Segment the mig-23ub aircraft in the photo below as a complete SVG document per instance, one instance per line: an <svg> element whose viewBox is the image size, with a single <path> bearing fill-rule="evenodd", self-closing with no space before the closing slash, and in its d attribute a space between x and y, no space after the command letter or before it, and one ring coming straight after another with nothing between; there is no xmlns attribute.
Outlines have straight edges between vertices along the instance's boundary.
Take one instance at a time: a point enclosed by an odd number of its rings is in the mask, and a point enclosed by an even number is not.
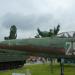
<svg viewBox="0 0 75 75"><path fill-rule="evenodd" d="M73 32L70 33L66 32L65 33L61 33L56 36L41 38L35 38L21 39L9 40L1 41L0 44L0 66L1 70L3 68L7 69L10 68L20 67L24 65L25 61L27 56L31 55L36 56L42 56L46 57L59 58L63 57L64 58L75 59L75 33Z"/></svg>

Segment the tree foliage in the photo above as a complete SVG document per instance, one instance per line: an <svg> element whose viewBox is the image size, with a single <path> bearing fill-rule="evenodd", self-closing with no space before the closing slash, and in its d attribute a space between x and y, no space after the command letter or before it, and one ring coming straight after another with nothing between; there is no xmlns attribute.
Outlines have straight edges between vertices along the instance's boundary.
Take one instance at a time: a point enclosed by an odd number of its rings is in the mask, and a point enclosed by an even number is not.
<svg viewBox="0 0 75 75"><path fill-rule="evenodd" d="M18 38L17 37L17 29L15 25L12 25L10 29L10 35L8 37L4 37L5 40L14 39Z"/></svg>
<svg viewBox="0 0 75 75"><path fill-rule="evenodd" d="M46 37L50 35L49 34L47 31L42 31L38 28L37 30L39 35L42 37Z"/></svg>
<svg viewBox="0 0 75 75"><path fill-rule="evenodd" d="M37 31L39 36L42 37L50 37L54 35L57 35L60 30L60 25L57 25L56 29L54 26L54 29L50 29L49 31L41 31L38 27Z"/></svg>
<svg viewBox="0 0 75 75"><path fill-rule="evenodd" d="M54 29L54 35L57 35L60 29L60 25L59 25L55 28Z"/></svg>

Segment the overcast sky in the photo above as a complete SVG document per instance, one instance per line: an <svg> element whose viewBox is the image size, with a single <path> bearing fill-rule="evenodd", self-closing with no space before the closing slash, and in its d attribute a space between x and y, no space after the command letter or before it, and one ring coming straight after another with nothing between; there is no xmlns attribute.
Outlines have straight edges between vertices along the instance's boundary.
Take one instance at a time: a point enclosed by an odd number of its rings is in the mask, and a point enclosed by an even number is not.
<svg viewBox="0 0 75 75"><path fill-rule="evenodd" d="M53 28L53 27L58 25L59 23L61 26L61 31L59 32L71 31L75 31L75 0L0 0L0 40L3 40L4 36L8 36L9 34L9 30L11 26L12 25L16 25L17 29L17 31L18 37L16 38L25 38L34 37L37 33L36 29L39 27L42 30L46 30L44 31L51 29L49 28Z"/></svg>

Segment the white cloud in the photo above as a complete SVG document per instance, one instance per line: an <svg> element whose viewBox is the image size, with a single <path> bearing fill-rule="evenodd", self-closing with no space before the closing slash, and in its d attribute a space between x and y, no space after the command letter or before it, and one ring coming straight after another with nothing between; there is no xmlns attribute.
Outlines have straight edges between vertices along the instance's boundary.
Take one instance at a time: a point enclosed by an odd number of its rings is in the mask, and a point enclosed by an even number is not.
<svg viewBox="0 0 75 75"><path fill-rule="evenodd" d="M61 31L68 31L72 30L72 32L75 28L75 21L74 23L75 17L75 9L74 11L75 4L75 0L0 0L0 25L1 29L0 32L4 33L2 34L2 36L3 34L2 39L5 34L6 36L8 31L10 31L7 29L10 29L10 25L15 24L16 24L19 30L18 34L18 38L19 38L21 33L21 36L24 31L25 34L25 32L29 35L24 35L27 37L35 34L32 32L35 32L37 28L38 27L39 27L43 30L48 30L48 29L53 27L57 25L57 24L61 24ZM22 33L20 32L22 29L23 31Z"/></svg>

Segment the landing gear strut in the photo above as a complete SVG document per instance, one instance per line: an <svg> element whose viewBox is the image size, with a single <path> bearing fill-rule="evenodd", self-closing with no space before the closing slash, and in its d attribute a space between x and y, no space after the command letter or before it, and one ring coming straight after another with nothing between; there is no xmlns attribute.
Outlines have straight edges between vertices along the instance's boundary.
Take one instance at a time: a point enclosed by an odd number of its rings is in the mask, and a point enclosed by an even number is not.
<svg viewBox="0 0 75 75"><path fill-rule="evenodd" d="M61 70L61 74L59 75L64 75L64 58L61 58L60 64Z"/></svg>

